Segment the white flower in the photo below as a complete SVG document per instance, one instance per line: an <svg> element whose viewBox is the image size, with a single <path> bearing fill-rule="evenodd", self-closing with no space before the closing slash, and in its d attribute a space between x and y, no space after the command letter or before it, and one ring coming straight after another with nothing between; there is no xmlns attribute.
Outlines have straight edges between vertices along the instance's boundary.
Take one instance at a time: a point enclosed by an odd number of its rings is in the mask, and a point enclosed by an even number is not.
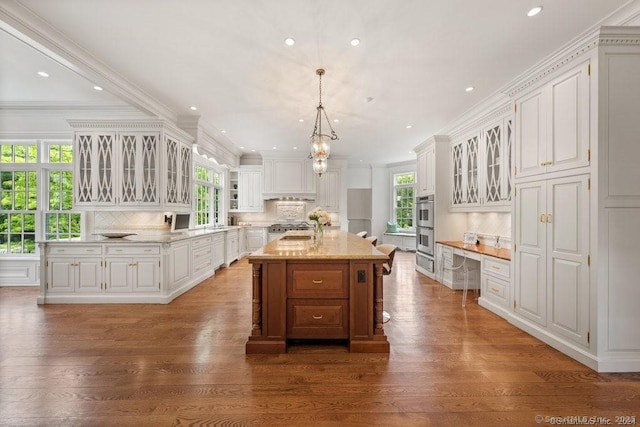
<svg viewBox="0 0 640 427"><path fill-rule="evenodd" d="M308 218L311 220L316 222L321 225L325 225L330 226L331 224L331 219L329 213L325 211L319 207L317 207L310 212L309 211Z"/></svg>

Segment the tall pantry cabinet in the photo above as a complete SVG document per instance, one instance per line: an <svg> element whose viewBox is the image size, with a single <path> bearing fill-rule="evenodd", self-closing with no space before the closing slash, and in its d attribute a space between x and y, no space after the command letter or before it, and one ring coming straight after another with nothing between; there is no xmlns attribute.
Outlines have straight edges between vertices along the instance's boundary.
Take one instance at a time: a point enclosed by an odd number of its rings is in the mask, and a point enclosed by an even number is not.
<svg viewBox="0 0 640 427"><path fill-rule="evenodd" d="M640 169L640 27L603 27L534 69L507 92L515 101L515 161L514 248L513 253L515 272L512 323L599 372L640 371L640 313L638 309L640 266Z"/></svg>

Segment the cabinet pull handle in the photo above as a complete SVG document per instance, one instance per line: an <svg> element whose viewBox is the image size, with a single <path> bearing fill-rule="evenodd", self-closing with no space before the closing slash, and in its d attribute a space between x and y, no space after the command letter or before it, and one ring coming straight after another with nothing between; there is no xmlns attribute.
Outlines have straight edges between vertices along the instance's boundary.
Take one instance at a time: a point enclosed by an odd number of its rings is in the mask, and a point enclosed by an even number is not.
<svg viewBox="0 0 640 427"><path fill-rule="evenodd" d="M151 249L145 249L144 252L151 252Z"/></svg>
<svg viewBox="0 0 640 427"><path fill-rule="evenodd" d="M312 316L314 320L321 320L323 317L323 315L319 315L319 316L314 315Z"/></svg>
<svg viewBox="0 0 640 427"><path fill-rule="evenodd" d="M552 221L552 216L551 214L547 214L546 217L547 217L546 220L547 223L551 223Z"/></svg>
<svg viewBox="0 0 640 427"><path fill-rule="evenodd" d="M323 280L313 280L311 281L315 284L322 284L323 282Z"/></svg>
<svg viewBox="0 0 640 427"><path fill-rule="evenodd" d="M122 249L115 249L116 252L122 252Z"/></svg>
<svg viewBox="0 0 640 427"><path fill-rule="evenodd" d="M490 266L494 269L498 270L501 268L495 265Z"/></svg>
<svg viewBox="0 0 640 427"><path fill-rule="evenodd" d="M540 214L540 221L541 223L545 223L546 221L546 215L544 214Z"/></svg>
<svg viewBox="0 0 640 427"><path fill-rule="evenodd" d="M496 293L497 293L500 291L494 287L491 287L491 290Z"/></svg>
<svg viewBox="0 0 640 427"><path fill-rule="evenodd" d="M138 264L136 263L130 263L129 266L135 266Z"/></svg>

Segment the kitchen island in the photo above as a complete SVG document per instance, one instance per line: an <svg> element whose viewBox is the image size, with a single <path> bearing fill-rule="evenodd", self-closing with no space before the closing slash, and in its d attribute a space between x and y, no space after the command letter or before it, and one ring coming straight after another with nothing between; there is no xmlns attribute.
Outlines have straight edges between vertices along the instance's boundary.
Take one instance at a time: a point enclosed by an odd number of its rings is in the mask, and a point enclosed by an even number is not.
<svg viewBox="0 0 640 427"><path fill-rule="evenodd" d="M389 343L383 329L383 265L389 258L364 239L344 231L332 230L326 232L320 244L314 242L311 232L289 232L250 255L247 259L252 266L252 329L246 345L246 353L286 353L288 341L293 339L314 340L322 339L343 340L348 343L350 352L366 352L389 353Z"/></svg>

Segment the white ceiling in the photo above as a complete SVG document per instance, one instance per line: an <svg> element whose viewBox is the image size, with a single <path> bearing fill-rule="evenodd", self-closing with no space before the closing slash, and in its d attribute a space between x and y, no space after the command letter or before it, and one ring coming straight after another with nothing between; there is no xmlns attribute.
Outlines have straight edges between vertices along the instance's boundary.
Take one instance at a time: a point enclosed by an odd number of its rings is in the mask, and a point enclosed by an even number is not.
<svg viewBox="0 0 640 427"><path fill-rule="evenodd" d="M306 151L318 101L317 67L327 69L323 81L323 104L340 139L333 145L333 155L347 157L351 163L392 163L416 158L411 149L490 96L531 66L592 27L629 1L625 0L165 0L0 0L0 18L4 18L0 39L0 103L5 106L46 104L133 105L165 118L196 114L211 127L227 133L216 136L243 148L248 154L251 150ZM533 19L525 16L529 8L541 4L545 10ZM293 37L297 43L291 47L284 45L285 37ZM35 73L45 69L51 76L45 80ZM106 88L100 93L92 89L95 82ZM349 43L355 36L362 41L356 48ZM467 86L476 87L472 93L464 92ZM46 57L51 49L55 60Z"/></svg>

